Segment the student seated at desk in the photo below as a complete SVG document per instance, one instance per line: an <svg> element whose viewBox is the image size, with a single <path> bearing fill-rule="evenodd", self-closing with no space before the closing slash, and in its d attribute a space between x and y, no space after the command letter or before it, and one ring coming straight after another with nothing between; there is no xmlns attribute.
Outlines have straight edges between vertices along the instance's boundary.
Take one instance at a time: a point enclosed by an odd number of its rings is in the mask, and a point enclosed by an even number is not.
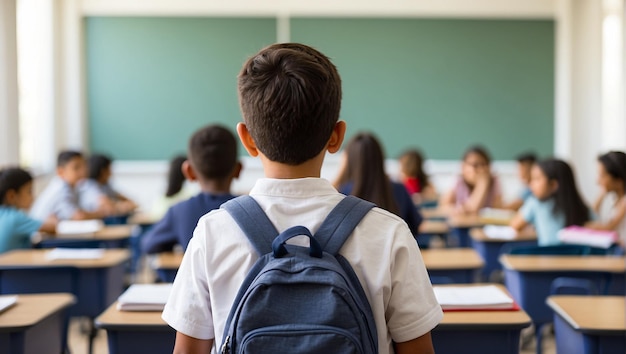
<svg viewBox="0 0 626 354"><path fill-rule="evenodd" d="M0 171L0 253L6 252L10 250L31 247L31 234L37 231L51 233L55 232L56 224L56 220L53 216L44 221L30 218L24 211L29 209L33 202L33 178L28 172L20 168L7 168Z"/></svg>
<svg viewBox="0 0 626 354"><path fill-rule="evenodd" d="M472 214L476 213L483 208L502 208L502 194L499 179L491 173L490 165L491 159L486 149L480 146L474 146L465 151L463 158L461 175L452 189L441 198L440 205L443 209L447 209L462 214Z"/></svg>
<svg viewBox="0 0 626 354"><path fill-rule="evenodd" d="M73 220L96 219L103 218L109 214L103 209L92 211L87 211L80 208L79 200L80 196L77 186L86 177L86 164L82 153L70 150L59 153L57 160L56 176L36 200L30 213L31 217L40 220L45 220L53 215L59 220Z"/></svg>
<svg viewBox="0 0 626 354"><path fill-rule="evenodd" d="M400 179L416 204L426 201L435 200L437 193L434 187L430 182L429 177L425 172L423 168L424 157L417 149L409 149L402 154L399 159L400 169Z"/></svg>
<svg viewBox="0 0 626 354"><path fill-rule="evenodd" d="M626 155L624 152L613 151L602 155L598 159L598 184L602 187L602 192L599 196L594 205L594 210L598 217L598 221L588 223L586 226L590 228L602 230L615 230L619 236L621 246L626 248Z"/></svg>
<svg viewBox="0 0 626 354"><path fill-rule="evenodd" d="M343 165L335 185L339 192L348 195L350 194L374 203L379 207L389 211L399 216L406 222L414 236L417 237L420 225L423 219L414 204L404 185L391 181L384 171L384 153L381 145L372 134L362 132L355 135L348 143L343 156Z"/></svg>
<svg viewBox="0 0 626 354"><path fill-rule="evenodd" d="M519 178L523 185L523 187L518 197L505 206L506 209L515 210L516 212L531 195L532 197L532 192L529 187L531 175L531 170L537 159L535 153L525 153L518 156L517 159L518 174Z"/></svg>
<svg viewBox="0 0 626 354"><path fill-rule="evenodd" d="M107 156L100 154L96 154L89 157L88 162L88 178L82 181L79 186L80 196L80 204L83 209L91 212L103 209L114 215L125 215L130 213L138 207L133 201L112 188L109 182L112 174L111 166L112 160Z"/></svg>
<svg viewBox="0 0 626 354"><path fill-rule="evenodd" d="M158 253L172 250L175 245L179 244L186 249L200 217L212 210L218 208L225 202L235 197L230 191L231 182L234 178L238 178L242 166L237 159L237 144L235 136L226 128L216 125L211 125L196 131L190 139L188 150L189 160L183 163L183 171L187 179L199 181L201 193L170 208L164 217L147 232L142 239L142 250L146 253Z"/></svg>
<svg viewBox="0 0 626 354"><path fill-rule="evenodd" d="M531 171L530 188L533 194L524 204L509 225L520 232L527 224L533 224L537 232L539 246L557 245L561 243L558 238L558 231L566 227L574 225L582 226L591 219L591 212L582 199L577 189L573 172L571 168L566 162L556 159L546 159L535 164Z"/></svg>

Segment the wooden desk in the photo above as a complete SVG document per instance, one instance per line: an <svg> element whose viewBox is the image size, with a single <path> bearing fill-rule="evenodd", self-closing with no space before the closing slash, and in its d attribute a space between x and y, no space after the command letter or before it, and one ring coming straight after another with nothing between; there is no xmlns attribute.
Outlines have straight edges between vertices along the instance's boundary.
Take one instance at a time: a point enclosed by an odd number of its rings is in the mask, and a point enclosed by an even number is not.
<svg viewBox="0 0 626 354"><path fill-rule="evenodd" d="M157 275L161 281L166 282L173 282L176 275L178 269L182 261L183 253L175 252L177 253L170 252L154 254L151 264L152 264L152 268L156 271Z"/></svg>
<svg viewBox="0 0 626 354"><path fill-rule="evenodd" d="M438 221L447 221L449 214L450 216L450 212L444 209L437 209L439 208L432 209L424 208L419 210L425 220Z"/></svg>
<svg viewBox="0 0 626 354"><path fill-rule="evenodd" d="M549 295L552 281L559 277L571 277L589 279L605 294L617 293L624 296L624 277L626 273L626 266L625 259L621 257L603 256L544 256L522 255L509 255L505 254L500 256L500 261L503 266L505 274L505 283L507 288L518 303L529 314L535 325L538 343L541 343L541 330L542 326L552 321L552 313L546 304L546 300ZM541 346L537 345L537 353L541 353Z"/></svg>
<svg viewBox="0 0 626 354"><path fill-rule="evenodd" d="M96 232L82 235L70 234L58 234L54 235L46 234L42 234L42 237L37 246L41 248L68 247L99 248L125 248L128 244L129 239L133 234L134 225L109 225Z"/></svg>
<svg viewBox="0 0 626 354"><path fill-rule="evenodd" d="M442 221L438 221L426 220L421 223L419 230L419 235L444 235L448 233L449 229L448 225Z"/></svg>
<svg viewBox="0 0 626 354"><path fill-rule="evenodd" d="M168 326L161 318L161 311L136 312L122 311L116 310L117 302L114 302L106 311L96 318L95 323L97 327L106 330L109 349L109 354L136 353L159 353L168 354L172 353L175 341L175 330Z"/></svg>
<svg viewBox="0 0 626 354"><path fill-rule="evenodd" d="M17 303L0 314L0 353L28 353L57 354L63 352L67 336L67 308L75 302L74 296L70 294L57 293L53 294L41 294L19 295Z"/></svg>
<svg viewBox="0 0 626 354"><path fill-rule="evenodd" d="M516 246L533 246L537 245L537 239L536 232L532 229L524 229L516 238L511 240L490 238L486 236L482 228L472 228L469 232L472 242L472 246L481 256L485 261L485 266L482 271L482 279L489 279L490 275L495 271L501 270L502 268L497 258L502 254L502 248L506 245L514 244Z"/></svg>
<svg viewBox="0 0 626 354"><path fill-rule="evenodd" d="M626 353L626 299L622 296L550 296L547 301L548 306L554 311L554 323L557 352L571 354L589 354L593 353L614 354L621 354Z"/></svg>
<svg viewBox="0 0 626 354"><path fill-rule="evenodd" d="M475 250L468 248L453 248L449 249L429 249L421 251L426 268L431 277L444 277L448 278L455 283L470 283L474 281L476 271L482 268L484 264L482 259Z"/></svg>
<svg viewBox="0 0 626 354"><path fill-rule="evenodd" d="M444 311L444 317L440 324L432 331L433 344L438 354L515 354L519 353L519 340L521 330L531 325L531 318L522 310L517 311ZM502 285L498 285L502 290L507 291ZM473 284L467 286L485 285L487 284Z"/></svg>

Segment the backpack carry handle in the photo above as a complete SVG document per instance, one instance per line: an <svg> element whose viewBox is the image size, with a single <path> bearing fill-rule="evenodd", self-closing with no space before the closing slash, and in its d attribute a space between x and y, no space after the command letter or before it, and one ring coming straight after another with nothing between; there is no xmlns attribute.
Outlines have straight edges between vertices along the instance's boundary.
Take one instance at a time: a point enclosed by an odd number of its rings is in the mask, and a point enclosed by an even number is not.
<svg viewBox="0 0 626 354"><path fill-rule="evenodd" d="M284 231L277 236L272 243L273 254L275 258L280 258L287 254L288 252L285 246L286 241L294 237L299 236L305 236L309 237L310 241L310 250L309 254L313 257L322 258L322 249L319 243L313 236L309 229L303 226L294 226Z"/></svg>

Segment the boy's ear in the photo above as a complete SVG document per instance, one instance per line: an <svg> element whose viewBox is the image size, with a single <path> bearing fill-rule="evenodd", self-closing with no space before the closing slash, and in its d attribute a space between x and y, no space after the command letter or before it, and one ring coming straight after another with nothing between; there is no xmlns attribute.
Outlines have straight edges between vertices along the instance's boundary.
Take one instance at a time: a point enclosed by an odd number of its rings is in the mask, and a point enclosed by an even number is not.
<svg viewBox="0 0 626 354"><path fill-rule="evenodd" d="M345 121L338 121L335 125L332 132L327 145L327 151L330 153L336 153L340 149L344 139L347 127Z"/></svg>
<svg viewBox="0 0 626 354"><path fill-rule="evenodd" d="M6 191L4 198L4 200L0 201L3 204L11 205L15 205L16 203L17 191L13 189L10 189Z"/></svg>
<svg viewBox="0 0 626 354"><path fill-rule="evenodd" d="M56 168L56 172L57 176L62 177L64 170L64 168L60 166Z"/></svg>
<svg viewBox="0 0 626 354"><path fill-rule="evenodd" d="M242 168L242 164L238 160L233 170L233 172L231 176L233 178L239 178Z"/></svg>
<svg viewBox="0 0 626 354"><path fill-rule="evenodd" d="M246 150L252 157L256 157L259 155L259 151L256 146L256 145L245 124L241 122L237 124L237 132L241 142Z"/></svg>
<svg viewBox="0 0 626 354"><path fill-rule="evenodd" d="M186 179L190 181L196 181L197 177L193 168L189 160L185 160L181 166L181 170Z"/></svg>

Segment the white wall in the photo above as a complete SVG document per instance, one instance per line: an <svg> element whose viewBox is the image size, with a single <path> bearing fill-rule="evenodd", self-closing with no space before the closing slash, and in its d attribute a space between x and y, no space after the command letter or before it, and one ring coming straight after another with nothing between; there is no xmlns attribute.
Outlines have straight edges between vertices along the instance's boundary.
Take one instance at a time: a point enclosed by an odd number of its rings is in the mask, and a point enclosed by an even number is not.
<svg viewBox="0 0 626 354"><path fill-rule="evenodd" d="M16 4L15 0L4 0L0 2L0 167L5 165L18 163L19 159L19 143L18 102L17 63L16 22Z"/></svg>

